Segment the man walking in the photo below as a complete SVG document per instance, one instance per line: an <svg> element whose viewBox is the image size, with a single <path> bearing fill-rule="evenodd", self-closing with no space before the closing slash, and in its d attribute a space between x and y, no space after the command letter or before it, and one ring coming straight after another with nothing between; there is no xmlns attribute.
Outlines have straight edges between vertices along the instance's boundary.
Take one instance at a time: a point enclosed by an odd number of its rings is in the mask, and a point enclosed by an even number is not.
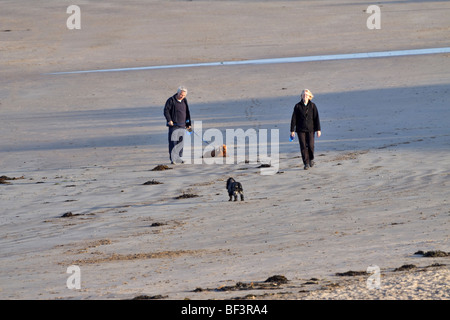
<svg viewBox="0 0 450 320"><path fill-rule="evenodd" d="M181 160L181 163L185 163L180 159L183 155L183 140L185 129L191 129L191 120L188 102L186 98L187 90L185 87L179 87L176 94L169 98L166 102L164 109L164 115L166 119L169 130L168 135L170 164L176 164L176 160Z"/></svg>

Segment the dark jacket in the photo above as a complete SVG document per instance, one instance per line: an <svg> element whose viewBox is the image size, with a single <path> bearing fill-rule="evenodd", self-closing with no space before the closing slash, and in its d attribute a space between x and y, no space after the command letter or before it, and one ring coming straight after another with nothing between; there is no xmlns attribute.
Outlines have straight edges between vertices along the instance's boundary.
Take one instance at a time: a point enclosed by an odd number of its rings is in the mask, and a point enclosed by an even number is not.
<svg viewBox="0 0 450 320"><path fill-rule="evenodd" d="M304 105L303 101L301 101L295 105L294 108L291 120L290 132L312 132L321 131L319 116L319 114L316 106L313 102L309 101L307 105Z"/></svg>
<svg viewBox="0 0 450 320"><path fill-rule="evenodd" d="M186 106L186 118L185 123L181 123L184 121L180 119L177 119L177 114L175 108L176 94L175 94L167 100L164 109L164 115L168 123L169 121L173 121L174 125L174 126L183 127L187 127L191 126L191 121L189 107L188 102L186 98L183 100Z"/></svg>

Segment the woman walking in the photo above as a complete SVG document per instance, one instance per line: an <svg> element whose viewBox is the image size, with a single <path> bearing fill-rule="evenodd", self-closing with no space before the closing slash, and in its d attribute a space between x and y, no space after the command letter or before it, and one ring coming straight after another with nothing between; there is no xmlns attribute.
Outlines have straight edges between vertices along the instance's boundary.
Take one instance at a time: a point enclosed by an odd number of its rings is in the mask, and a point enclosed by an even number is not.
<svg viewBox="0 0 450 320"><path fill-rule="evenodd" d="M305 170L307 170L314 165L314 141L316 131L317 133L317 137L321 137L321 131L319 115L316 105L310 100L313 98L313 94L307 89L303 89L301 96L301 101L294 106L293 114L292 114L290 130L292 139L295 137L295 133L296 131L299 139L301 154Z"/></svg>

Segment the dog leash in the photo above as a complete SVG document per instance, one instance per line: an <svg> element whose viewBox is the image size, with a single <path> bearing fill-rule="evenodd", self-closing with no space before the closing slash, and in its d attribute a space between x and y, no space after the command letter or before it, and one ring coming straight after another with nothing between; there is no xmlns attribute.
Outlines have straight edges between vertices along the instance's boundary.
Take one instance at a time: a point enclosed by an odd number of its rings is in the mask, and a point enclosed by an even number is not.
<svg viewBox="0 0 450 320"><path fill-rule="evenodd" d="M208 145L211 143L207 141L206 141L192 129L189 131L188 129L187 131L189 135L192 133L193 133L199 137L202 141Z"/></svg>

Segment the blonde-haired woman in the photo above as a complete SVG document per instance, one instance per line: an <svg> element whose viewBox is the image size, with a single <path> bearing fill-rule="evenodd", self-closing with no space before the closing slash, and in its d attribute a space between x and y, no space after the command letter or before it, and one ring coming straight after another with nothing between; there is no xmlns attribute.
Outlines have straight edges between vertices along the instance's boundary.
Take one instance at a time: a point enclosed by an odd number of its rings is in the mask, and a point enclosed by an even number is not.
<svg viewBox="0 0 450 320"><path fill-rule="evenodd" d="M314 165L314 144L315 132L317 132L317 137L321 137L321 131L319 115L316 105L310 100L314 97L310 90L304 89L301 94L301 101L294 106L293 114L292 114L290 130L293 139L296 131L298 136L300 145L300 149L305 170L307 170Z"/></svg>

